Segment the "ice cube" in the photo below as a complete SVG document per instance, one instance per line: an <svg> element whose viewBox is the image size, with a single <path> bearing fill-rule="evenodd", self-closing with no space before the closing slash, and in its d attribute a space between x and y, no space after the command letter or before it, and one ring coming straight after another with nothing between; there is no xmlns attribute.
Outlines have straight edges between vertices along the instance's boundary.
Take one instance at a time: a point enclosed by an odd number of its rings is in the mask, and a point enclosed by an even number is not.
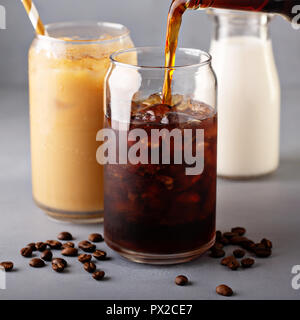
<svg viewBox="0 0 300 320"><path fill-rule="evenodd" d="M156 93L157 94L153 94L148 97L148 98L143 101L143 104L150 106L157 105L155 104L160 104L162 103L162 99L161 95Z"/></svg>

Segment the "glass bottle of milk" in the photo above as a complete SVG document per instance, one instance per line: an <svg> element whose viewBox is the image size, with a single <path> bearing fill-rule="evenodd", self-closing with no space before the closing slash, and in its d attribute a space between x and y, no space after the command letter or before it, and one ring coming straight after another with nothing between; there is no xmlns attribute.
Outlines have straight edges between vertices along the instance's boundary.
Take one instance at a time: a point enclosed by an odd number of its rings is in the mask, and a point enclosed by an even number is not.
<svg viewBox="0 0 300 320"><path fill-rule="evenodd" d="M280 101L280 87L278 75L274 59L271 40L269 36L268 24L272 16L265 14L213 9L208 11L214 19L215 26L214 35L211 45L211 53L213 57L213 66L217 75L219 92L218 101L219 126L218 139L218 176L234 179L244 179L256 177L270 173L277 169L279 162Z"/></svg>

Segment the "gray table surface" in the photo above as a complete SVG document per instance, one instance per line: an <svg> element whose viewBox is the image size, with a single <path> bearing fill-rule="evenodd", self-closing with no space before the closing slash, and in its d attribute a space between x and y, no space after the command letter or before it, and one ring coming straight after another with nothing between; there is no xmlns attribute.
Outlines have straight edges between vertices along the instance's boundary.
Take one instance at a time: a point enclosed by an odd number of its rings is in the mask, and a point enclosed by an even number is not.
<svg viewBox="0 0 300 320"><path fill-rule="evenodd" d="M300 110L298 103L300 96L299 89L283 89L281 149L281 165L279 170L271 176L255 181L242 182L218 181L218 195L217 224L219 229L226 230L235 225L247 226L249 237L258 241L263 237L271 238L275 247L273 255L270 259L258 259L253 269L234 272L221 266L218 261L205 255L191 263L173 266L150 266L131 263L120 257L102 243L97 246L107 250L111 260L97 264L107 273L107 281L95 282L75 258L67 258L71 266L65 274L58 274L52 271L49 265L42 269L33 269L28 266L28 261L19 254L20 248L30 242L54 238L62 230L69 230L78 239L84 239L92 232L103 232L102 225L81 225L61 224L51 221L33 203L31 193L28 106L26 89L1 89L0 94L0 150L0 260L11 260L15 263L16 271L7 274L7 290L0 290L0 299L226 299L215 294L215 287L222 282L230 285L237 294L230 299L300 299L300 290L294 290L291 285L292 276L291 271L293 266L300 263L299 247L300 243L300 152L299 144L300 130L299 124ZM174 278L179 274L186 274L192 282L188 287L178 287L174 285Z"/></svg>

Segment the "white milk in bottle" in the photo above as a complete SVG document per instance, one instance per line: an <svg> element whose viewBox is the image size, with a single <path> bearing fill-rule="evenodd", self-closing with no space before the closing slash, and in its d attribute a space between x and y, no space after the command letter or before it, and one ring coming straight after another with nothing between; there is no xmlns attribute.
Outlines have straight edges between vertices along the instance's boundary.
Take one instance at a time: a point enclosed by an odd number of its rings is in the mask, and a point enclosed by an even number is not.
<svg viewBox="0 0 300 320"><path fill-rule="evenodd" d="M212 10L216 24L215 36L211 44L211 52L213 59L213 66L218 78L218 119L219 123L218 140L218 175L229 178L239 179L256 177L267 174L276 170L279 163L279 139L280 117L280 86L272 48L272 44L268 34L268 26L269 16L264 14L249 13L221 10Z"/></svg>

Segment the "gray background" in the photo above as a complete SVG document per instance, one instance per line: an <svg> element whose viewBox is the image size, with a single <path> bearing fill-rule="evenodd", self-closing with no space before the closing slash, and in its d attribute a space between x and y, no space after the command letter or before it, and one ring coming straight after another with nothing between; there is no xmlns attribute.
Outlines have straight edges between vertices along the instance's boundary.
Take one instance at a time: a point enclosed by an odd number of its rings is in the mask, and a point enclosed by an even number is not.
<svg viewBox="0 0 300 320"><path fill-rule="evenodd" d="M300 292L291 288L292 266L300 263L299 249L300 239L300 195L299 100L299 65L300 50L299 31L294 31L289 24L278 18L272 24L274 48L282 84L282 111L281 164L279 170L271 176L255 181L235 182L218 180L218 192L217 225L224 231L235 225L247 226L249 237L257 241L264 237L272 239L275 247L273 256L269 259L258 259L253 269L233 272L221 266L218 261L205 256L191 263L168 267L156 267L133 264L121 258L102 243L98 247L107 250L111 260L97 265L107 273L108 281L95 282L74 258L67 259L71 266L65 274L55 274L49 265L41 270L33 270L28 265L28 261L17 253L21 247L30 242L55 238L56 234L65 229L71 231L78 240L85 239L89 233L103 229L97 225L85 226L63 225L52 222L33 204L31 196L29 137L27 78L27 51L33 36L32 28L19 0L0 0L7 10L8 29L0 32L0 111L0 261L13 260L17 270L7 274L7 290L0 290L0 299L223 299L227 299L216 295L214 291L218 284L225 283L233 287L236 293L232 299L300 299ZM166 16L170 0L120 0L107 2L100 0L36 0L37 5L45 22L84 19L115 21L126 25L132 30L132 37L137 45L162 45L164 40ZM181 45L208 49L211 25L205 15L198 12L191 12L185 16L181 40ZM187 287L177 287L172 283L177 274L186 274L193 283ZM228 254L233 248L227 248Z"/></svg>
<svg viewBox="0 0 300 320"><path fill-rule="evenodd" d="M92 20L118 22L127 26L131 31L133 40L137 46L150 45L163 45L164 43L167 13L171 0L115 0L109 1L101 0L34 0L44 23L78 20ZM0 4L5 5L7 12L7 31L0 31L0 44L1 48L0 57L0 86L23 85L27 82L27 52L33 37L33 31L20 0L0 0ZM281 80L283 87L298 86L300 82L300 65L299 60L300 44L299 31L293 30L289 24L277 17L271 25L275 54ZM186 47L193 47L207 50L209 46L211 33L211 22L205 15L198 12L189 12L184 18L183 26L179 45Z"/></svg>

